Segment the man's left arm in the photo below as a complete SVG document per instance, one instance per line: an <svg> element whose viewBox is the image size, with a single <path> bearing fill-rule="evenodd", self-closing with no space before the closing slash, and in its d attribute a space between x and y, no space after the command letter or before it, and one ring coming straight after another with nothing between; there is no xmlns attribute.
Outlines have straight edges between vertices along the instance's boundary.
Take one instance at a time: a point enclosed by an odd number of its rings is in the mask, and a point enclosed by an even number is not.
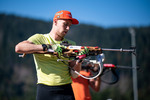
<svg viewBox="0 0 150 100"><path fill-rule="evenodd" d="M78 72L80 72L81 68L82 62L81 62L77 60L78 61L73 61L69 62L69 66L71 67ZM77 75L73 70L70 71L71 73L72 78L77 78L78 77L78 73Z"/></svg>
<svg viewBox="0 0 150 100"><path fill-rule="evenodd" d="M100 76L99 76L95 79L93 79L89 80L89 84L92 88L94 90L97 92L100 90L100 82L101 84Z"/></svg>

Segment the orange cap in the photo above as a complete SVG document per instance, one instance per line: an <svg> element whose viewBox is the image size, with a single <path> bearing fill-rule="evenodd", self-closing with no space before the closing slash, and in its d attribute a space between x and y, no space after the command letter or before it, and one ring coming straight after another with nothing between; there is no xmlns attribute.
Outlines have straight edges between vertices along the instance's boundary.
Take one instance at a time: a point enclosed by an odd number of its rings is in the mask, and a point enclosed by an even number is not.
<svg viewBox="0 0 150 100"><path fill-rule="evenodd" d="M79 21L77 19L73 18L72 19L72 15L71 12L64 10L60 10L62 11L58 11L55 15L53 19L53 20L58 19L68 19L72 20L72 24L79 24Z"/></svg>

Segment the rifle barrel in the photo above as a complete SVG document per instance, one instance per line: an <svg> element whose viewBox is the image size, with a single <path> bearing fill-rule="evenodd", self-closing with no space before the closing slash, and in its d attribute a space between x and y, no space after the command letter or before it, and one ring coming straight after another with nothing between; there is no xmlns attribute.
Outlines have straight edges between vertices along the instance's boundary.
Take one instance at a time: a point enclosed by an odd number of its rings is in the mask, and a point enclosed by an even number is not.
<svg viewBox="0 0 150 100"><path fill-rule="evenodd" d="M139 66L134 67L134 68L131 66L123 66L117 65L116 68L129 69L139 69Z"/></svg>
<svg viewBox="0 0 150 100"><path fill-rule="evenodd" d="M134 49L121 49L123 48L117 49L113 49L105 48L101 48L103 52L104 51L115 51L119 52L117 51L122 52L134 52L136 50Z"/></svg>

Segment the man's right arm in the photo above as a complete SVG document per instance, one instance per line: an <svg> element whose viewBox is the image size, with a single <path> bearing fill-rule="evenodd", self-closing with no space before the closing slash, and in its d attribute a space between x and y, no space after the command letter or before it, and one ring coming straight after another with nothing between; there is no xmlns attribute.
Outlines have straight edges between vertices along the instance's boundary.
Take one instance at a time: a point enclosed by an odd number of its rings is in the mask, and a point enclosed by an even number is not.
<svg viewBox="0 0 150 100"><path fill-rule="evenodd" d="M40 51L43 51L43 49L42 45L36 45L33 43L27 40L23 41L19 43L15 46L15 52L18 53L32 53Z"/></svg>

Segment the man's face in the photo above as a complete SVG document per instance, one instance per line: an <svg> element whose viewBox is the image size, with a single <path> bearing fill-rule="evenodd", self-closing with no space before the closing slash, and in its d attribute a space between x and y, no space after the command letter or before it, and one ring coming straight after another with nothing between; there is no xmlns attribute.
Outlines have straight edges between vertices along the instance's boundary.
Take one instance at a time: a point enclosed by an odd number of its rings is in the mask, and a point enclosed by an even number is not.
<svg viewBox="0 0 150 100"><path fill-rule="evenodd" d="M69 31L71 24L72 26L72 21L67 19L68 20L57 20L56 24L57 26L57 35L58 35L63 38L67 33Z"/></svg>

